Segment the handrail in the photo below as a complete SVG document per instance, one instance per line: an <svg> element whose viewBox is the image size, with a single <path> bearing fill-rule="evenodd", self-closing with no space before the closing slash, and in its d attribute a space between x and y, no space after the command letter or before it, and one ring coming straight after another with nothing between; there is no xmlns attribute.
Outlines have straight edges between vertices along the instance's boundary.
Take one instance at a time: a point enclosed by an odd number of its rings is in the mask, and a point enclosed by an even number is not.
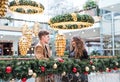
<svg viewBox="0 0 120 82"><path fill-rule="evenodd" d="M36 58L0 58L0 60L11 60L15 59L20 60L32 60Z"/></svg>
<svg viewBox="0 0 120 82"><path fill-rule="evenodd" d="M0 57L0 60L14 60L12 59L21 60L32 60L37 59L35 57L29 58L31 57L27 58L28 57L24 58L8 58ZM99 59L112 58L116 58L118 56L90 56L90 59L95 59L95 58Z"/></svg>
<svg viewBox="0 0 120 82"><path fill-rule="evenodd" d="M118 56L90 56L90 59L99 58L97 59L101 59L104 58L102 59L109 58L116 58Z"/></svg>

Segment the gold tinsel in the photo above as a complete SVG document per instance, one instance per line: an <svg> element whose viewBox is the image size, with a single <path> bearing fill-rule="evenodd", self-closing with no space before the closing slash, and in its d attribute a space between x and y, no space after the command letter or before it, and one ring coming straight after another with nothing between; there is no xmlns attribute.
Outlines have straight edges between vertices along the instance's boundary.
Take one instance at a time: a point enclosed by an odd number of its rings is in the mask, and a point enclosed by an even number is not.
<svg viewBox="0 0 120 82"><path fill-rule="evenodd" d="M66 39L64 35L62 35L58 34L57 36L56 34L55 45L56 51L56 55L60 57L63 56L64 56L64 52L66 47Z"/></svg>
<svg viewBox="0 0 120 82"><path fill-rule="evenodd" d="M37 37L40 30L40 24L37 22L36 21L33 27L33 32L35 36L36 37Z"/></svg>
<svg viewBox="0 0 120 82"><path fill-rule="evenodd" d="M19 50L21 55L24 56L27 54L28 44L28 39L24 36L22 36L19 40Z"/></svg>
<svg viewBox="0 0 120 82"><path fill-rule="evenodd" d="M5 15L7 11L8 4L8 0L1 0L0 3L0 17L6 16Z"/></svg>
<svg viewBox="0 0 120 82"><path fill-rule="evenodd" d="M33 33L31 29L27 29L24 35L28 40L28 49L27 50L31 47L32 41L32 33Z"/></svg>

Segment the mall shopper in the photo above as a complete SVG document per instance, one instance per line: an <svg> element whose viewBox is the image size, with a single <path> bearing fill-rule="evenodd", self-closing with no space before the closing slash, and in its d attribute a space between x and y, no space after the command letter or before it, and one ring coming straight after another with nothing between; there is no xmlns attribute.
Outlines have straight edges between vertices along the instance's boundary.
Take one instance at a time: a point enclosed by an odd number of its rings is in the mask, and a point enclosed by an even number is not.
<svg viewBox="0 0 120 82"><path fill-rule="evenodd" d="M79 60L81 61L82 60L83 62L84 59L88 59L89 57L86 50L83 42L81 38L79 37L73 37L71 41L70 48L69 58L81 59ZM88 80L87 75L81 74L78 76L75 75L70 74L67 75L69 76L63 76L62 81L65 82L69 82L67 78L70 78L71 78L71 81L72 82L80 82L78 81L83 82L88 82ZM72 78L71 77L71 75L72 75Z"/></svg>
<svg viewBox="0 0 120 82"><path fill-rule="evenodd" d="M39 41L37 45L35 46L34 53L36 58L39 59L45 59L50 57L50 51L48 45L49 47L48 43L49 45L49 38L50 40L49 36L49 32L47 31L43 31L45 30L41 31L38 33Z"/></svg>
<svg viewBox="0 0 120 82"><path fill-rule="evenodd" d="M85 48L84 43L80 37L76 37L76 36L72 38L71 42L70 51L69 58L73 58L83 60L84 59L88 59L88 54Z"/></svg>
<svg viewBox="0 0 120 82"><path fill-rule="evenodd" d="M48 59L51 55L50 56L50 51L48 47L49 39L50 39L49 36L49 32L47 31L43 31L45 30L41 31L38 33L39 41L37 45L35 46L34 53L36 58L40 60L43 59ZM38 76L35 80L35 82L45 82L45 77L43 76L39 77ZM50 82L54 82L52 79Z"/></svg>

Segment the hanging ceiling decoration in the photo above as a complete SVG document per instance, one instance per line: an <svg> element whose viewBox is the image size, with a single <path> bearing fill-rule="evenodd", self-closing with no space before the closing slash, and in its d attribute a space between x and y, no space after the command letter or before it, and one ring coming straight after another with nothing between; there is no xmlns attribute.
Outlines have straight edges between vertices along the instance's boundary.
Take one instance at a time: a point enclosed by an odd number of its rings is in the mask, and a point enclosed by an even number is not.
<svg viewBox="0 0 120 82"><path fill-rule="evenodd" d="M15 1L11 1L9 4L9 9L12 11L24 14L31 14L42 13L44 9L44 6L40 3L34 1L28 0L13 0Z"/></svg>
<svg viewBox="0 0 120 82"><path fill-rule="evenodd" d="M66 46L66 39L64 35L58 34L57 33L55 40L56 55L59 57L64 56L64 54Z"/></svg>
<svg viewBox="0 0 120 82"><path fill-rule="evenodd" d="M75 13L71 13L73 14L69 14L59 15L54 17L50 19L49 24L52 28L57 29L79 29L92 26L94 23L94 18L93 20L92 16L84 14L84 15L77 14Z"/></svg>
<svg viewBox="0 0 120 82"><path fill-rule="evenodd" d="M40 29L39 30L40 24L37 22L36 21L32 29L30 29L26 23L22 26L21 30L22 32L22 36L19 40L19 50L21 55L24 56L26 55L28 50L30 49L32 42L33 37L37 37L38 33Z"/></svg>
<svg viewBox="0 0 120 82"><path fill-rule="evenodd" d="M33 32L35 37L37 37L40 30L39 26L40 28L40 24L37 22L36 21L33 27Z"/></svg>
<svg viewBox="0 0 120 82"><path fill-rule="evenodd" d="M1 0L0 3L0 17L6 16L5 15L5 14L7 11L8 0Z"/></svg>
<svg viewBox="0 0 120 82"><path fill-rule="evenodd" d="M24 56L27 54L28 45L28 41L27 37L23 36L21 38L20 36L19 43L19 50L21 55Z"/></svg>

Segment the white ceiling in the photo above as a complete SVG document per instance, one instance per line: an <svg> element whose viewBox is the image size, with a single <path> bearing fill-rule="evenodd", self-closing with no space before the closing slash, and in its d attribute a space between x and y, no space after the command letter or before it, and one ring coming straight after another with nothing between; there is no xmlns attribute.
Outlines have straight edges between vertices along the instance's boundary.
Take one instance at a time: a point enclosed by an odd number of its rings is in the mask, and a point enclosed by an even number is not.
<svg viewBox="0 0 120 82"><path fill-rule="evenodd" d="M120 12L120 0L99 0L99 8L102 9L114 12Z"/></svg>
<svg viewBox="0 0 120 82"><path fill-rule="evenodd" d="M120 12L120 3L117 4L108 6L103 9L114 12Z"/></svg>

